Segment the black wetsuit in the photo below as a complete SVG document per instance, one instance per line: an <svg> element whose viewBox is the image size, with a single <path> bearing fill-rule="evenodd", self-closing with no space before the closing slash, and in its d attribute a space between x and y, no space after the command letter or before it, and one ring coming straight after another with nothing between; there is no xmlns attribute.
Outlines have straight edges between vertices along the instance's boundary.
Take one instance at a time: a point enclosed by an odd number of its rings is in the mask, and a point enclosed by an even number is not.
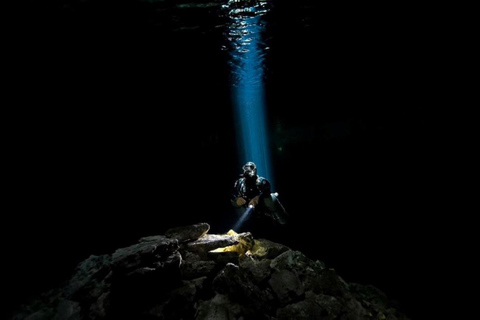
<svg viewBox="0 0 480 320"><path fill-rule="evenodd" d="M269 196L271 192L270 182L266 178L259 176L254 176L256 177L248 178L242 177L236 181L234 186L234 190L232 194L232 200L236 206L236 204L234 201L236 198L241 197L247 201L245 205L246 207L249 201L258 196L262 198L267 195Z"/></svg>
<svg viewBox="0 0 480 320"><path fill-rule="evenodd" d="M254 197L259 196L258 205L255 206L254 215L258 218L268 218L279 224L285 224L288 215L275 194L271 193L271 187L270 183L266 178L256 175L250 178L244 177L237 180L234 185L231 202L234 207L238 208L242 207L247 208L250 202ZM240 197L244 198L246 202L243 206L238 206L235 200Z"/></svg>

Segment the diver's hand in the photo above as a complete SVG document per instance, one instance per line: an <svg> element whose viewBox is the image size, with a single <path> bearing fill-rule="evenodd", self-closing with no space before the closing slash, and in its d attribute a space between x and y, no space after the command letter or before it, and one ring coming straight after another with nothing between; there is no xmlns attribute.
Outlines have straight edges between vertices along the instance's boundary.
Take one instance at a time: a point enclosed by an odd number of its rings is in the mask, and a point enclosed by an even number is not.
<svg viewBox="0 0 480 320"><path fill-rule="evenodd" d="M256 207L258 204L259 200L259 196L256 196L250 200L249 205L250 206Z"/></svg>
<svg viewBox="0 0 480 320"><path fill-rule="evenodd" d="M245 204L246 202L246 200L244 198L240 197L239 197L235 199L235 202L237 206L241 206Z"/></svg>

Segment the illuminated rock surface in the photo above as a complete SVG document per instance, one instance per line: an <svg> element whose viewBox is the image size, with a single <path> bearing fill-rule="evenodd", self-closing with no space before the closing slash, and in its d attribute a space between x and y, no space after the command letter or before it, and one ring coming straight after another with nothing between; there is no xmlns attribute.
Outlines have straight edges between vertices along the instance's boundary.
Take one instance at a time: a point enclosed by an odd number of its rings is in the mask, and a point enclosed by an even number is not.
<svg viewBox="0 0 480 320"><path fill-rule="evenodd" d="M320 261L313 261L302 253L265 239L254 239L249 232L238 234L231 230L225 234L208 234L209 224L202 223L190 226L183 226L168 230L165 234L143 237L136 243L101 256L91 256L79 264L68 282L59 288L45 293L35 301L25 305L13 316L13 320L34 319L76 320L89 319L260 319L409 319L393 306L384 293L372 286L346 282L333 270Z"/></svg>

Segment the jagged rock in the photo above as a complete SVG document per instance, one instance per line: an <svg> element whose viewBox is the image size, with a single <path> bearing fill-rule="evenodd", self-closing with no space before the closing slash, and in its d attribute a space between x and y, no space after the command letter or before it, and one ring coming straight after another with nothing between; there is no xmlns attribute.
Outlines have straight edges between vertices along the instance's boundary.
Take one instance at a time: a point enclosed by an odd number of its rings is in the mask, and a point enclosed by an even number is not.
<svg viewBox="0 0 480 320"><path fill-rule="evenodd" d="M287 247L287 246L273 242L269 240L265 239L254 240L254 245L251 250L251 254L257 258L269 259L273 259L282 253L291 249Z"/></svg>
<svg viewBox="0 0 480 320"><path fill-rule="evenodd" d="M298 301L304 293L304 289L302 284L295 273L285 269L284 270L276 271L273 273L269 281L269 284L281 304L285 305L286 304Z"/></svg>
<svg viewBox="0 0 480 320"><path fill-rule="evenodd" d="M247 257L240 260L240 267L247 271L244 271L250 273L254 280L258 283L262 283L266 279L270 278L271 270L270 266L271 260L262 260L258 261L251 257Z"/></svg>
<svg viewBox="0 0 480 320"><path fill-rule="evenodd" d="M186 250L194 252L201 255L206 256L209 251L220 248L229 246L234 245L240 242L234 238L236 237L229 235L213 235L207 234L202 237L192 242L187 243L185 246Z"/></svg>
<svg viewBox="0 0 480 320"><path fill-rule="evenodd" d="M106 292L99 296L98 299L93 303L92 303L89 309L90 314L90 318L95 319L105 319L107 316L109 312L110 304L110 297L111 293L110 292Z"/></svg>
<svg viewBox="0 0 480 320"><path fill-rule="evenodd" d="M172 290L168 299L166 299L146 312L147 315L155 319L192 319L195 312L194 303L197 292L197 288L195 282L186 281L182 281L182 284L178 287Z"/></svg>
<svg viewBox="0 0 480 320"><path fill-rule="evenodd" d="M197 301L199 301L204 288L204 284L206 277L199 278L188 281L182 281L180 286L172 290L168 299L161 301L147 311L146 316L150 319L193 319L194 315L196 311Z"/></svg>
<svg viewBox="0 0 480 320"><path fill-rule="evenodd" d="M213 252L236 252L238 256L242 256L248 253L253 248L254 244L254 240L252 234L248 232L241 233L239 234L232 230L226 233L226 235L231 236L234 241L236 241L236 244L220 248L213 250Z"/></svg>
<svg viewBox="0 0 480 320"><path fill-rule="evenodd" d="M110 271L111 256L109 255L95 256L97 255L92 255L78 265L73 276L68 283L65 289L65 296L69 299L81 299L80 297L85 295L94 296L98 291L102 278L103 280Z"/></svg>
<svg viewBox="0 0 480 320"><path fill-rule="evenodd" d="M209 320L232 319L238 319L242 308L239 304L231 302L227 295L217 294L212 299L205 301L200 302L197 315L195 319L198 320Z"/></svg>
<svg viewBox="0 0 480 320"><path fill-rule="evenodd" d="M211 260L216 262L217 264L224 265L228 263L239 264L239 254L235 251L211 251L207 253L207 255L208 259L212 259Z"/></svg>
<svg viewBox="0 0 480 320"><path fill-rule="evenodd" d="M181 243L199 239L203 236L209 231L210 227L207 223L202 223L189 226L184 226L180 227L172 228L166 231L165 234L167 237L177 239Z"/></svg>
<svg viewBox="0 0 480 320"><path fill-rule="evenodd" d="M288 250L279 255L271 261L271 268L278 271L283 270L291 270L295 272L304 268L312 264L312 261L300 252L298 251Z"/></svg>
<svg viewBox="0 0 480 320"><path fill-rule="evenodd" d="M201 234L200 230L209 229L203 223L190 227L182 227L169 232L170 237L159 235L141 238L139 242L128 247L118 249L111 254L90 257L78 265L73 276L65 286L49 292L33 303L19 310L11 320L113 320L194 319L198 320L243 319L278 319L409 320L405 315L399 312L383 293L375 287L346 282L330 268L320 261L313 261L302 253L265 239L255 240L250 233L237 234L233 232L220 235L203 234L198 239L186 240Z"/></svg>
<svg viewBox="0 0 480 320"><path fill-rule="evenodd" d="M131 290L138 287L141 291L142 286L150 288L165 281L174 281L180 277L180 270L182 263L182 258L180 252L175 252L170 255L154 262L148 261L141 265L140 265L135 269L127 273L123 272L115 273L115 269L113 275L116 286L127 286Z"/></svg>
<svg viewBox="0 0 480 320"><path fill-rule="evenodd" d="M222 294L227 294L233 301L241 304L251 306L249 307L260 312L259 314L270 311L274 298L272 292L267 288L263 289L256 285L252 278L248 276L248 274L242 271L240 267L230 263L228 263L225 267L214 279L212 285L215 292Z"/></svg>
<svg viewBox="0 0 480 320"><path fill-rule="evenodd" d="M50 319L54 314L52 310L47 309L44 309L37 311L32 314L29 315L25 318L23 319L28 320L39 320Z"/></svg>
<svg viewBox="0 0 480 320"><path fill-rule="evenodd" d="M254 239L251 233L249 232L243 232L245 233L235 234L234 237L239 243L236 245L234 245L235 251L238 252L239 256L243 256L244 255L249 251L253 249L254 245Z"/></svg>
<svg viewBox="0 0 480 320"><path fill-rule="evenodd" d="M204 276L208 276L215 268L216 266L216 262L214 261L194 261L192 262L186 262L182 264L181 269L182 275L184 279L192 279Z"/></svg>
<svg viewBox="0 0 480 320"><path fill-rule="evenodd" d="M388 319L396 320L403 319L408 319L406 316L398 312L397 308L394 302L389 300L385 294L379 289L371 285L363 285L356 283L349 283L349 289L350 291L362 305L366 309L368 313L375 317L375 319L379 319L385 317Z"/></svg>
<svg viewBox="0 0 480 320"><path fill-rule="evenodd" d="M337 319L341 311L341 304L335 297L323 295L315 295L312 291L305 293L305 299L296 303L290 304L277 310L276 316L278 320L303 319L307 320L314 319L330 320Z"/></svg>
<svg viewBox="0 0 480 320"><path fill-rule="evenodd" d="M342 278L338 277L334 269L330 268L324 270L321 274L319 279L320 281L319 285L321 293L334 296L343 296L348 290L348 285Z"/></svg>
<svg viewBox="0 0 480 320"><path fill-rule="evenodd" d="M309 259L300 252L296 251L288 250L279 255L271 261L271 268L277 272L287 270L292 272L300 282L305 291L313 290L317 293L320 293L320 273L323 269L324 265L318 262L315 262Z"/></svg>
<svg viewBox="0 0 480 320"><path fill-rule="evenodd" d="M142 264L152 262L164 256L167 256L175 252L179 247L178 240L168 238L163 236L159 237L151 238L151 241L144 241L125 248L117 249L112 255L112 267L118 270L122 270L126 272L132 271L142 265Z"/></svg>
<svg viewBox="0 0 480 320"><path fill-rule="evenodd" d="M53 320L82 320L81 309L79 302L67 300L61 300L58 305L57 310L57 312Z"/></svg>
<svg viewBox="0 0 480 320"><path fill-rule="evenodd" d="M217 261L213 259L204 259L199 255L192 252L187 251L183 253L183 260L180 268L182 275L182 279L193 279L208 275L215 270L219 268L218 265L223 265Z"/></svg>
<svg viewBox="0 0 480 320"><path fill-rule="evenodd" d="M355 294L359 297L361 301L369 301L369 306L374 305L380 308L384 308L388 307L388 299L386 295L382 291L375 287L371 285L363 285L355 283L350 283L350 288L351 292Z"/></svg>
<svg viewBox="0 0 480 320"><path fill-rule="evenodd" d="M194 252L187 251L183 251L182 254L183 263L189 262L204 261L200 255Z"/></svg>
<svg viewBox="0 0 480 320"><path fill-rule="evenodd" d="M348 295L343 301L344 301L344 308L346 311L344 318L348 319L357 320L365 320L369 319L371 313L368 312L362 305L359 301L352 297L353 296Z"/></svg>
<svg viewBox="0 0 480 320"><path fill-rule="evenodd" d="M204 289L204 285L207 278L208 277L202 277L188 281L190 282L194 284L195 284L196 288L200 291Z"/></svg>
<svg viewBox="0 0 480 320"><path fill-rule="evenodd" d="M311 290L316 293L321 293L322 287L322 282L320 281L321 277L321 274L325 268L325 266L321 261L316 261L311 263L303 269L297 269L295 270L301 281L306 291Z"/></svg>

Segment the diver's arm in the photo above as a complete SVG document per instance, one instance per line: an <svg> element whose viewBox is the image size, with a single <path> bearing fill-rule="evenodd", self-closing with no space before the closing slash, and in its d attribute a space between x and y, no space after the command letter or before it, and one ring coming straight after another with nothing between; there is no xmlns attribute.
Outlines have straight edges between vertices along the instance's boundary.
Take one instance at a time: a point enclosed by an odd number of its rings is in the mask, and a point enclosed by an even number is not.
<svg viewBox="0 0 480 320"><path fill-rule="evenodd" d="M239 190L240 186L240 180L237 180L234 185L232 193L231 202L232 206L236 207L237 208L243 206L246 202L246 201L241 195Z"/></svg>
<svg viewBox="0 0 480 320"><path fill-rule="evenodd" d="M246 200L242 197L238 197L235 199L235 203L236 207L240 207L244 205L246 202Z"/></svg>
<svg viewBox="0 0 480 320"><path fill-rule="evenodd" d="M249 206L257 207L256 206L258 205L260 196L258 195L256 196L249 201Z"/></svg>
<svg viewBox="0 0 480 320"><path fill-rule="evenodd" d="M269 196L271 192L271 185L269 181L265 178L262 177L258 180L257 187L260 193L260 197L265 196Z"/></svg>
<svg viewBox="0 0 480 320"><path fill-rule="evenodd" d="M259 177L257 180L256 184L258 192L258 195L253 198L249 201L249 206L251 206L256 207L261 200L265 197L269 197L271 192L271 187L270 183L267 179L263 177Z"/></svg>

